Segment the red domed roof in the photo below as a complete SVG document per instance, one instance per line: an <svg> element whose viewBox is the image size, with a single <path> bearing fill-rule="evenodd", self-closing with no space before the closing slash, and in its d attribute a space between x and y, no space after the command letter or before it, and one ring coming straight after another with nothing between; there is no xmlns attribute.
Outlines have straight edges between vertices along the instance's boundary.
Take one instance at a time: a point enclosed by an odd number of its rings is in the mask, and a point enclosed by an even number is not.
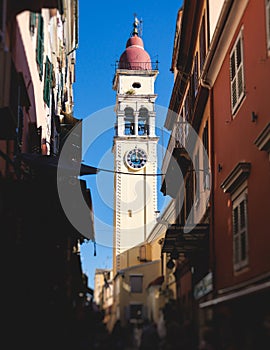
<svg viewBox="0 0 270 350"><path fill-rule="evenodd" d="M143 41L139 36L135 35L134 35L128 39L126 46L126 50L121 55L118 68L120 69L141 70L150 70L152 69L151 64L151 60L149 54L144 50L144 46Z"/></svg>

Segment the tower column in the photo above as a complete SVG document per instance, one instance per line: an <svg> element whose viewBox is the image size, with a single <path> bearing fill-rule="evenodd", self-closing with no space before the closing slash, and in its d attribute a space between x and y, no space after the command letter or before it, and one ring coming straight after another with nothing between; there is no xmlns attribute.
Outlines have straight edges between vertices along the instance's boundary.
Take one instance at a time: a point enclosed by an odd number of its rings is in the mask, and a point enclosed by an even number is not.
<svg viewBox="0 0 270 350"><path fill-rule="evenodd" d="M125 132L125 125L124 114L122 113L120 114L118 114L117 121L118 136L124 136Z"/></svg>
<svg viewBox="0 0 270 350"><path fill-rule="evenodd" d="M151 113L149 116L149 135L150 137L154 137L155 135L155 114Z"/></svg>
<svg viewBox="0 0 270 350"><path fill-rule="evenodd" d="M139 113L137 112L135 112L134 115L134 129L135 129L134 131L134 135L138 136L138 117Z"/></svg>

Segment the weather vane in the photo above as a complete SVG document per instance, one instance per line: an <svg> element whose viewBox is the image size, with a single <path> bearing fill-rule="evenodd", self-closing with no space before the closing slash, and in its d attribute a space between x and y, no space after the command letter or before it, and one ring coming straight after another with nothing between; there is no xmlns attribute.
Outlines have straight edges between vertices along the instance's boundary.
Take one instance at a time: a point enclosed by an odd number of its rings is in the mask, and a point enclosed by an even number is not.
<svg viewBox="0 0 270 350"><path fill-rule="evenodd" d="M139 20L136 13L134 13L134 15L133 30L132 35L137 35L141 37L142 35L142 19Z"/></svg>

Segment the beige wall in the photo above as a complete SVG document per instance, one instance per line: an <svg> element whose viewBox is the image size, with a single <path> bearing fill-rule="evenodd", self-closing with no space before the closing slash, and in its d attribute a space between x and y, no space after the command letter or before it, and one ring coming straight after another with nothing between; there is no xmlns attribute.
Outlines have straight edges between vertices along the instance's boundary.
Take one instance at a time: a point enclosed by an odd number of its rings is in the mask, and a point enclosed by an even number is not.
<svg viewBox="0 0 270 350"><path fill-rule="evenodd" d="M118 284L119 288L115 287L114 302L114 313L112 316L111 324L115 323L116 319L120 319L123 325L127 324L128 320L126 318L126 309L129 305L134 303L143 304L145 309L144 317L147 317L147 288L150 282L154 280L158 275L159 277L161 273L161 269L160 260L153 261L121 270L121 274L118 274L115 279L115 285ZM132 293L130 289L130 275L143 275L143 282L142 293Z"/></svg>

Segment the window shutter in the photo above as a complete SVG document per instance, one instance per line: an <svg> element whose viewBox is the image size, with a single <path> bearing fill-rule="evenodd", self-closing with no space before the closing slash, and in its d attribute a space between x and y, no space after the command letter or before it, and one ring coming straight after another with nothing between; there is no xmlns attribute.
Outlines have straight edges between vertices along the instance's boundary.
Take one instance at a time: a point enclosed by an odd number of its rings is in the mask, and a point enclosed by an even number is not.
<svg viewBox="0 0 270 350"><path fill-rule="evenodd" d="M30 32L33 36L35 30L36 24L36 13L34 12L30 12L29 27Z"/></svg>
<svg viewBox="0 0 270 350"><path fill-rule="evenodd" d="M242 34L241 32L239 36L233 49L230 56L230 69L231 91L231 99L232 113L235 113L234 112L241 101L244 95L244 76L243 57Z"/></svg>
<svg viewBox="0 0 270 350"><path fill-rule="evenodd" d="M231 87L232 105L232 110L233 110L236 104L237 100L236 84L235 73L235 54L234 51L230 59L230 67L231 83Z"/></svg>
<svg viewBox="0 0 270 350"><path fill-rule="evenodd" d="M5 39L5 25L6 19L5 6L4 1L0 1L0 43L4 43Z"/></svg>
<svg viewBox="0 0 270 350"><path fill-rule="evenodd" d="M203 16L202 21L202 23L200 31L200 65L200 72L202 72L204 63L205 62L206 50L206 43L205 34L206 36L205 29L205 16Z"/></svg>
<svg viewBox="0 0 270 350"><path fill-rule="evenodd" d="M234 265L235 271L247 264L248 255L247 254L247 199L247 195L245 192L237 201L233 210L233 233Z"/></svg>
<svg viewBox="0 0 270 350"><path fill-rule="evenodd" d="M236 207L235 209L234 207L233 214L233 230L234 234L237 234L238 232L239 223L238 222L238 207Z"/></svg>
<svg viewBox="0 0 270 350"><path fill-rule="evenodd" d="M45 103L49 106L50 104L51 86L52 84L52 72L53 72L52 68L53 66L49 60L47 56L46 55L45 71L44 84L44 88L43 95Z"/></svg>
<svg viewBox="0 0 270 350"><path fill-rule="evenodd" d="M134 275L130 276L130 282L131 292L134 293L142 293L142 286L143 280L143 276L137 275Z"/></svg>
<svg viewBox="0 0 270 350"><path fill-rule="evenodd" d="M240 204L240 227L241 229L245 227L246 225L246 204L244 199Z"/></svg>
<svg viewBox="0 0 270 350"><path fill-rule="evenodd" d="M243 83L244 83L243 78L243 66L242 51L241 38L239 38L239 39L236 46L237 69L237 73L238 91L238 99L242 98L241 97L244 92L244 88Z"/></svg>
<svg viewBox="0 0 270 350"><path fill-rule="evenodd" d="M267 37L267 47L269 51L270 49L270 0L267 0L266 3L266 21Z"/></svg>
<svg viewBox="0 0 270 350"><path fill-rule="evenodd" d="M39 74L41 80L43 73L43 61L44 43L44 22L43 18L41 14L39 14L38 19L38 28L37 37L36 56L36 60L38 64Z"/></svg>
<svg viewBox="0 0 270 350"><path fill-rule="evenodd" d="M194 92L194 96L196 97L198 90L198 80L199 76L198 71L198 53L197 51L194 59L194 67L193 76Z"/></svg>

